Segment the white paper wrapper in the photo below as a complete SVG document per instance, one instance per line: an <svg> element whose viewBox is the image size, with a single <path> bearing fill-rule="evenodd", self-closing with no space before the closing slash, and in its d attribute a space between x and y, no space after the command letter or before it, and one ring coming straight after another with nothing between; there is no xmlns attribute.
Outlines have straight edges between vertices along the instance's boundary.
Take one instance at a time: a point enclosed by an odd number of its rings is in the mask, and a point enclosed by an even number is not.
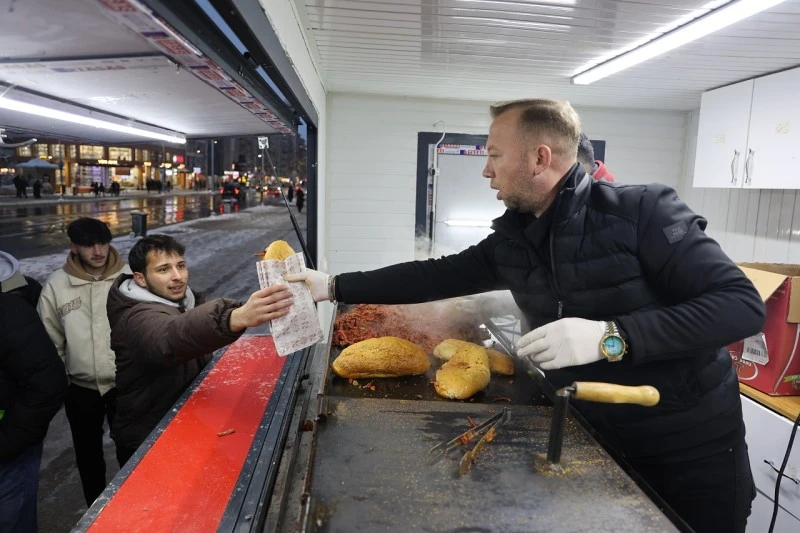
<svg viewBox="0 0 800 533"><path fill-rule="evenodd" d="M271 332L279 355L284 356L316 343L323 339L323 334L310 290L305 283L299 282L289 283L282 278L285 273L299 273L306 269L302 252L298 253L282 261L276 260L264 260L256 262L259 281L261 288L276 285L288 286L294 297L293 304L289 309L289 313L270 322Z"/></svg>

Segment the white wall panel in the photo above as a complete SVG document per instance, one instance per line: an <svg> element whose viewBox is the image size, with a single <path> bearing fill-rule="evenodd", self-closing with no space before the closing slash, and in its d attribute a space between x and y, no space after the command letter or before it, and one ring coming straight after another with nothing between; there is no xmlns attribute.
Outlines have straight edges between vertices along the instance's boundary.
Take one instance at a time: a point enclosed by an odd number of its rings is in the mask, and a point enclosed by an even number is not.
<svg viewBox="0 0 800 533"><path fill-rule="evenodd" d="M419 132L441 130L434 123L444 120L447 133L486 134L490 123L489 102L426 99L330 92L328 96L327 174L328 202L328 269L333 273L355 270L367 270L414 258L415 246L414 240L417 142ZM688 117L686 112L593 108L578 108L586 132L591 138L607 140L606 163L619 182L630 183L662 182L678 188L683 177ZM356 244L361 238L370 242L368 249Z"/></svg>

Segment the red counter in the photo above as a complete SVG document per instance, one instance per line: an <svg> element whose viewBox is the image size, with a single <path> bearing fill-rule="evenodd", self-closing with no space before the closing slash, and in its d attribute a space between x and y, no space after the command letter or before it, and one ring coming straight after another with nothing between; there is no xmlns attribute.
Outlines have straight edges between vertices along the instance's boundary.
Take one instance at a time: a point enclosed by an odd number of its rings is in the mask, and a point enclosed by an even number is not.
<svg viewBox="0 0 800 533"><path fill-rule="evenodd" d="M111 495L88 528L90 532L216 531L232 493L286 359L278 356L270 336L244 336L229 347L188 398L147 452L129 474L120 482L115 479L104 495ZM89 512L97 511L98 501Z"/></svg>

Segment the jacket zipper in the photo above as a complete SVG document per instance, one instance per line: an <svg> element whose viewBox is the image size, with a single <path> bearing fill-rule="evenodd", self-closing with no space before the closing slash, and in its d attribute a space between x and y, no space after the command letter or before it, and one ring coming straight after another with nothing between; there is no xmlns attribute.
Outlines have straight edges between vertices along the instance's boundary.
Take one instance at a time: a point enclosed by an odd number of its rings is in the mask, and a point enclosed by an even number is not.
<svg viewBox="0 0 800 533"><path fill-rule="evenodd" d="M554 228L551 227L549 243L552 280L553 280L552 285L558 301L557 314L557 319L561 319L563 316L563 303L557 279L554 254ZM555 226L555 219L553 223Z"/></svg>

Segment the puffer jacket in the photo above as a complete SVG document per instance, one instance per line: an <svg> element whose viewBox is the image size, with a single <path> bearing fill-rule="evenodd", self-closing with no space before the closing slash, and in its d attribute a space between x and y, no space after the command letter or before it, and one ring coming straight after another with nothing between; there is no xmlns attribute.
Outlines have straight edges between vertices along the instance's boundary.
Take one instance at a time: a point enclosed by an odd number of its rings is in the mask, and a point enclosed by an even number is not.
<svg viewBox="0 0 800 533"><path fill-rule="evenodd" d="M43 288L39 299L38 312L47 331L65 365L70 382L82 387L99 391L102 396L115 386L115 357L110 345L110 329L106 312L107 295L113 283L120 274L131 270L123 262L113 245L109 251L108 263L99 281L95 280L80 267L79 260L74 254L70 254L63 268L56 271L48 279Z"/></svg>
<svg viewBox="0 0 800 533"><path fill-rule="evenodd" d="M129 448L138 448L210 360L212 352L233 342L241 335L230 331L229 322L231 312L242 304L230 299L222 298L204 303L198 297L194 307L187 311L175 306L153 301L141 301L125 295L119 287L133 276L123 275L118 278L109 294L107 305L108 316L111 327L111 347L116 352L117 374L117 403L115 420L110 434L117 444Z"/></svg>
<svg viewBox="0 0 800 533"><path fill-rule="evenodd" d="M0 463L9 462L19 456L26 448L43 440L51 420L62 405L67 385L65 370L52 343L47 337L34 307L17 295L0 292Z"/></svg>
<svg viewBox="0 0 800 533"><path fill-rule="evenodd" d="M340 274L337 279L337 300L349 303L412 303L509 288L531 329L565 317L616 321L630 347L622 363L604 361L547 372L548 379L558 388L577 380L655 386L661 393L661 402L655 407L576 402L576 406L613 447L629 457L667 461L706 456L726 449L744 432L738 383L725 345L758 332L766 319L764 305L751 282L704 231L707 222L681 202L672 188L662 185L619 185L590 179L578 164L565 176L553 207L538 221L509 210L493 223L494 232L483 241L458 254L434 260L409 262L369 272Z"/></svg>

